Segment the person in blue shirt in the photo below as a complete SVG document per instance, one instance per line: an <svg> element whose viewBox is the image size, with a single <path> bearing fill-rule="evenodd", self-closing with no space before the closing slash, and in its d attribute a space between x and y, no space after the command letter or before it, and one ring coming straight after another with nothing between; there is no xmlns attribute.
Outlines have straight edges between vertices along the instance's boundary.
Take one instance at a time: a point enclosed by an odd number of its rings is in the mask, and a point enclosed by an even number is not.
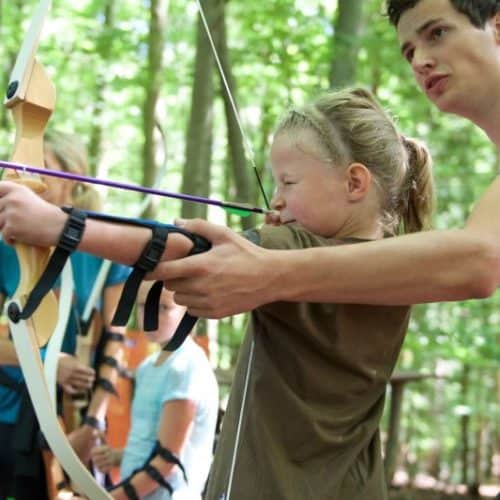
<svg viewBox="0 0 500 500"><path fill-rule="evenodd" d="M125 449L112 448L104 445L93 448L92 453L95 465L105 472L116 466L120 466L121 482L110 493L113 498L125 498L124 482L135 491L138 498L150 500L168 500L173 499L200 500L211 465L218 409L218 385L212 368L204 351L189 335L182 345L173 352L158 350L147 357L139 366L135 375L135 390L131 411L131 426ZM172 292L163 287L159 301L158 328L154 331L144 332L149 341L157 343L159 347L166 344L173 336L185 312L185 308L176 304ZM146 299L153 282L142 282L137 298L137 313L139 324L143 323ZM171 452L180 462L170 461L164 457ZM152 469L156 470L158 474L147 473Z"/></svg>
<svg viewBox="0 0 500 500"><path fill-rule="evenodd" d="M111 320L126 280L130 272L128 267L116 264L112 265L104 283L100 299L95 307L92 325L104 325L104 333L101 338L102 354L109 361L94 369L89 366L91 359L81 359L77 348L80 328L80 320L104 259L78 251L70 255L74 282L73 303L58 361L57 380L64 393L72 395L93 390L88 405L86 416L68 436L76 452L84 462L88 462L91 448L96 445L103 429L107 408L121 367L124 328L110 327ZM13 496L14 498L47 499L42 465L39 459L30 458L31 465L26 469L15 450L20 446L17 439L23 418L23 376L17 360L13 344L9 339L0 338L0 500ZM49 168L83 175L87 174L87 159L85 150L75 137L57 132L47 134L45 141L45 164ZM73 205L83 209L96 210L100 208L99 194L90 187L72 181L43 177L48 189L41 195L48 201L57 205ZM3 302L14 295L19 281L20 273L18 261L14 248L0 239L0 294ZM43 359L46 348L41 348L41 355ZM35 450L34 457L41 454Z"/></svg>

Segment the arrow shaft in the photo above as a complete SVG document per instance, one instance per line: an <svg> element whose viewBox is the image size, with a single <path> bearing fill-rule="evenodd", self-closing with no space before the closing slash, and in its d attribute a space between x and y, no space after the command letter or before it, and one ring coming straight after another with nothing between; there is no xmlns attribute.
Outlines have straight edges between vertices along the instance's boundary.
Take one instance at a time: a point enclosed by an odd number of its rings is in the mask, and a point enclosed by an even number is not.
<svg viewBox="0 0 500 500"><path fill-rule="evenodd" d="M264 214L269 211L259 207L250 206L242 203L229 202L181 193L171 192L154 188L148 188L143 186L97 178L49 169L44 169L10 162L0 161L0 168L5 168L14 170L23 173L35 174L94 184L131 191L138 192L144 194L149 194L177 199L197 203L202 203L228 209L241 210L255 213Z"/></svg>

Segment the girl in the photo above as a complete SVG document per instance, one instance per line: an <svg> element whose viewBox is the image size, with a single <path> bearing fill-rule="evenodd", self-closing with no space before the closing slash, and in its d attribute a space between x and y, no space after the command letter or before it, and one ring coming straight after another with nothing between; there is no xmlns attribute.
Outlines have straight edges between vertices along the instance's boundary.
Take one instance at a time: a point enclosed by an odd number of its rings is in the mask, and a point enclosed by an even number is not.
<svg viewBox="0 0 500 500"><path fill-rule="evenodd" d="M346 304L300 303L277 302L260 307L252 312L250 328L239 357L233 388L208 489L207 499L254 499L383 500L386 494L378 427L384 404L385 388L397 359L409 320L409 308ZM270 220L279 227L265 226L251 235L253 241L266 248L283 249L345 245L421 230L429 226L433 203L433 187L430 158L422 146L401 136L390 119L366 90L356 89L328 94L302 109L291 111L277 128L270 155L277 190L272 205L280 214Z"/></svg>

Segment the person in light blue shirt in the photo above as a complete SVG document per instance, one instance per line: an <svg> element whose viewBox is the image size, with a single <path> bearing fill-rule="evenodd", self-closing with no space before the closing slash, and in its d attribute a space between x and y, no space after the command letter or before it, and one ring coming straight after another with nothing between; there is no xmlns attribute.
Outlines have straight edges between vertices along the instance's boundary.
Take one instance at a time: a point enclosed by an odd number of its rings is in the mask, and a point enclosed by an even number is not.
<svg viewBox="0 0 500 500"><path fill-rule="evenodd" d="M92 451L94 463L104 471L120 464L122 483L110 492L114 498L120 498L124 491L124 483L133 488L139 498L151 500L200 500L211 466L218 407L218 386L212 369L204 351L188 336L182 346L174 352L160 351L149 355L137 369L134 398L131 413L131 427L124 450L101 446ZM185 311L184 307L175 304L172 292L163 289L160 300L158 329L153 332L147 332L148 338L162 345L170 340ZM142 283L138 297L138 319L142 321L146 296L151 284ZM165 485L153 478L155 473L149 473L144 469L152 467L157 470ZM165 450L173 454L179 462L164 460Z"/></svg>

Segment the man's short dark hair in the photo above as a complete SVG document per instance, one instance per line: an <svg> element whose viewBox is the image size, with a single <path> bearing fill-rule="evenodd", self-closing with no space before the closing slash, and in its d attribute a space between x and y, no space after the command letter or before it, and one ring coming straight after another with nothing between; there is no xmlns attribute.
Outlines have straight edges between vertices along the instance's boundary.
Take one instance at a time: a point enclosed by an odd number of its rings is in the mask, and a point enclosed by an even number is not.
<svg viewBox="0 0 500 500"><path fill-rule="evenodd" d="M483 28L488 20L500 10L500 0L448 0L453 7L459 12L467 16L472 24L479 28ZM387 0L387 14L391 23L395 26L397 26L402 15L408 10L416 6L422 0Z"/></svg>

